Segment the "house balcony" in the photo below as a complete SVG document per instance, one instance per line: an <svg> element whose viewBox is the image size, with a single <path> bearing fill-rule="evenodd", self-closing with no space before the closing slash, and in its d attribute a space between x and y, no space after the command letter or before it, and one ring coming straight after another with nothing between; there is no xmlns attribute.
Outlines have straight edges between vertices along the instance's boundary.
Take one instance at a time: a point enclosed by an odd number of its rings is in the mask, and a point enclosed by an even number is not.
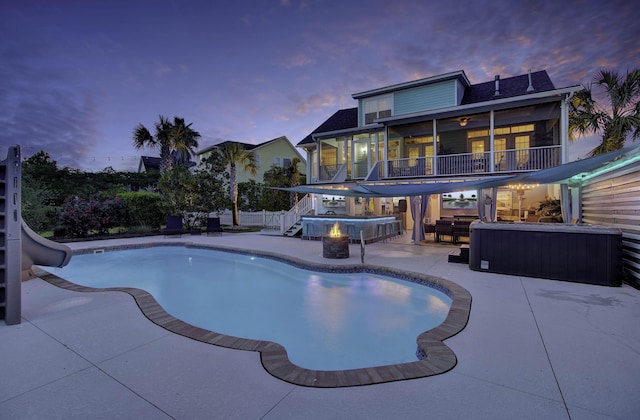
<svg viewBox="0 0 640 420"><path fill-rule="evenodd" d="M360 180L408 179L450 176L463 176L487 174L512 173L533 171L557 166L562 163L561 146L548 146L531 148L457 154L442 155L435 157L429 156L425 157L396 159L377 162L371 170L367 170L367 163L353 163L351 171L347 171L346 165L326 165L320 167L320 173L325 175L319 178L317 182L342 181L347 179ZM493 160L490 158L493 152Z"/></svg>

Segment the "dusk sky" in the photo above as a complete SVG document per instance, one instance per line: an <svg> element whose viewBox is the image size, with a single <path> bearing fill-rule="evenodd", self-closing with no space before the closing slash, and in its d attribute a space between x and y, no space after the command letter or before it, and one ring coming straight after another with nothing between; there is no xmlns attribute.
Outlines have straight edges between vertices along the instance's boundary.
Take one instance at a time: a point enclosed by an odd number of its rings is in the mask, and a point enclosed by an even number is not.
<svg viewBox="0 0 640 420"><path fill-rule="evenodd" d="M624 72L640 66L640 8L637 1L571 0L414 1L296 0L104 0L100 1L50 0L0 0L0 160L5 158L8 146L20 144L25 158L43 149L60 165L95 172L110 166L117 170L136 170L140 155L159 156L154 149L135 150L131 135L138 122L152 129L159 115L183 118L202 134L199 150L225 140L259 143L284 135L295 145L337 110L356 106L352 93L463 69L473 84L532 71L547 70L556 87L588 84L599 69L606 68ZM596 144L591 138L571 146L572 157L581 157Z"/></svg>

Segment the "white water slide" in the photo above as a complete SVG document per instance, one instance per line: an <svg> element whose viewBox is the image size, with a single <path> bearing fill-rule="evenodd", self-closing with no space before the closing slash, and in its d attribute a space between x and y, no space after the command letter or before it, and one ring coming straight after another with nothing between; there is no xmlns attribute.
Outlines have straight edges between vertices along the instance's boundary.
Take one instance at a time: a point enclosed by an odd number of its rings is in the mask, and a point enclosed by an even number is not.
<svg viewBox="0 0 640 420"><path fill-rule="evenodd" d="M72 252L68 246L43 238L32 230L23 220L21 224L22 258L21 268L23 273L34 265L38 265L60 267L67 265L71 258Z"/></svg>

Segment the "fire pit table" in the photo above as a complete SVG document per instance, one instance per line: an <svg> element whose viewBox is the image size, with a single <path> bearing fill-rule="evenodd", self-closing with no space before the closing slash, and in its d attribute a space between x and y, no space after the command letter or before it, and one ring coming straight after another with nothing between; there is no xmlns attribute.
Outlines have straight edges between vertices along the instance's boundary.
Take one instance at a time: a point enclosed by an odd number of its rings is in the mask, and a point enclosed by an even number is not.
<svg viewBox="0 0 640 420"><path fill-rule="evenodd" d="M349 235L340 235L336 236L326 235L322 237L323 251L323 257L325 258L334 259L349 258Z"/></svg>
<svg viewBox="0 0 640 420"><path fill-rule="evenodd" d="M347 258L349 257L349 241L350 235L344 235L340 230L339 223L336 221L327 235L322 236L323 252L323 257L332 259Z"/></svg>

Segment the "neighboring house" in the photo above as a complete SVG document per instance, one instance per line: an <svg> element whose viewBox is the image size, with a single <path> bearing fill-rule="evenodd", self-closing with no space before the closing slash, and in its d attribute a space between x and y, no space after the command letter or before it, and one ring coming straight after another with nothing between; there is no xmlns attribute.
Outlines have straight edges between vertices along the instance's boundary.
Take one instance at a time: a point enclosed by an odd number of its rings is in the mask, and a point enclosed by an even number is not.
<svg viewBox="0 0 640 420"><path fill-rule="evenodd" d="M159 172L160 170L161 161L160 157L141 156L139 161L138 172L146 172L155 171ZM186 163L186 159L179 158L175 152L172 157L174 165L181 165ZM189 161L188 164L190 168L195 166L197 164L193 161Z"/></svg>
<svg viewBox="0 0 640 420"><path fill-rule="evenodd" d="M139 161L138 172L146 172L155 171L159 172L161 159L158 157L141 156Z"/></svg>
<svg viewBox="0 0 640 420"><path fill-rule="evenodd" d="M355 185L393 185L468 181L545 169L566 163L568 159L568 100L581 86L555 88L546 71L540 71L481 83L472 85L463 70L352 94L358 105L353 108L339 110L296 145L306 150L308 166L307 179L317 187L351 188ZM347 196L344 212L348 214L387 213L397 209L402 196L391 200L378 199L366 202L364 209L357 207L363 201L356 198L350 204ZM441 216L464 212L464 208L450 209L445 205L446 195L431 196L430 213L432 220ZM503 216L521 218L523 214L513 210L524 203L514 190L501 210ZM535 198L543 198L553 190L531 192ZM474 204L468 207L469 215L475 211ZM317 212L324 211L318 199Z"/></svg>
<svg viewBox="0 0 640 420"><path fill-rule="evenodd" d="M298 169L304 175L307 171L307 166L304 158L284 135L275 139L264 142L260 144L252 144L237 142L226 141L209 147L198 152L196 156L198 164L210 154L211 150L218 148L230 143L236 143L241 145L244 149L253 153L255 157L258 170L255 176L249 173L244 171L242 167L238 165L238 182L246 182L252 179L259 183L263 182L264 173L274 166L279 167L288 167L295 156L301 160Z"/></svg>

